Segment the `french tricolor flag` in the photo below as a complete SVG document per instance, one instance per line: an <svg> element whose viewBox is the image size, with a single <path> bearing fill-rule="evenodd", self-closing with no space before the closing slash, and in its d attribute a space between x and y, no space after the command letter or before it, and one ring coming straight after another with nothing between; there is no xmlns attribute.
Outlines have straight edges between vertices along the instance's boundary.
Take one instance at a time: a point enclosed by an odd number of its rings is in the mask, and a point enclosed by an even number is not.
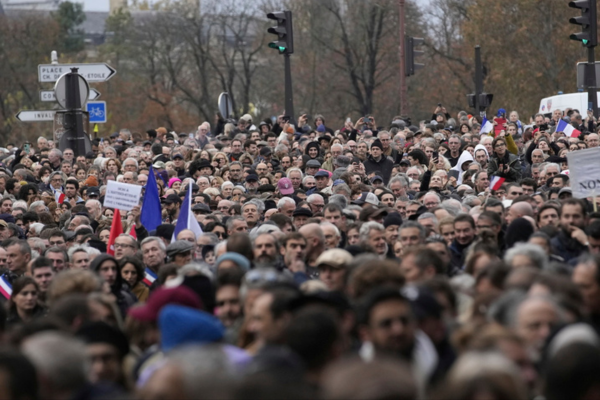
<svg viewBox="0 0 600 400"><path fill-rule="evenodd" d="M155 273L147 267L146 266L145 272L145 276L142 282L148 287L151 287L154 282L158 277L156 273Z"/></svg>
<svg viewBox="0 0 600 400"><path fill-rule="evenodd" d="M480 132L480 134L487 134L493 130L494 128L493 124L484 116L481 127Z"/></svg>
<svg viewBox="0 0 600 400"><path fill-rule="evenodd" d="M0 278L0 294L6 298L6 299L10 299L12 295L12 286L4 274Z"/></svg>
<svg viewBox="0 0 600 400"><path fill-rule="evenodd" d="M572 137L577 138L581 133L582 132L576 129L572 126L572 125L561 119L558 123L557 127L556 128L556 132L564 132L567 137Z"/></svg>
<svg viewBox="0 0 600 400"><path fill-rule="evenodd" d="M504 178L497 176L492 176L491 180L490 181L490 190L498 190L505 181L505 178Z"/></svg>
<svg viewBox="0 0 600 400"><path fill-rule="evenodd" d="M55 190L55 200L57 204L61 204L64 202L65 198L65 197L64 193L61 192L57 190L56 192Z"/></svg>

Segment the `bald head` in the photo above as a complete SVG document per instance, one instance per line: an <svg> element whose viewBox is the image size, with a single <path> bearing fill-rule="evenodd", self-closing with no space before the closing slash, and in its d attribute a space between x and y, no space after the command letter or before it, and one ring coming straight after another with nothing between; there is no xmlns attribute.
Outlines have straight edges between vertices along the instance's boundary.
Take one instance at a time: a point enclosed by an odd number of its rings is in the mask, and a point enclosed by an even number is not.
<svg viewBox="0 0 600 400"><path fill-rule="evenodd" d="M526 216L533 217L534 215L532 206L527 202L523 201L520 202L516 203L511 206L511 209L515 208L514 209L518 214L517 218Z"/></svg>
<svg viewBox="0 0 600 400"><path fill-rule="evenodd" d="M321 228L319 224L315 223L310 223L303 226L299 229L299 233L301 234L307 239L316 237L322 240L324 240L324 235Z"/></svg>
<svg viewBox="0 0 600 400"><path fill-rule="evenodd" d="M516 219L519 218L528 216L533 218L534 214L532 206L528 202L519 202L512 205L511 206L507 214L506 219L507 223L509 224Z"/></svg>

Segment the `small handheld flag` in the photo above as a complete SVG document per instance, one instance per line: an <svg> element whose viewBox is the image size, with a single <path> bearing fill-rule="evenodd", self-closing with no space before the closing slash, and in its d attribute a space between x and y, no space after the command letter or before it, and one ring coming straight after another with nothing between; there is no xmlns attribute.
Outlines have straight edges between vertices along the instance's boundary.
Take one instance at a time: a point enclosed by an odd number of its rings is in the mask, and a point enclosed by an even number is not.
<svg viewBox="0 0 600 400"><path fill-rule="evenodd" d="M581 131L575 129L572 125L561 119L558 123L556 128L556 132L564 132L567 137L571 137L576 138L581 134Z"/></svg>
<svg viewBox="0 0 600 400"><path fill-rule="evenodd" d="M110 232L109 240L107 246L107 254L114 256L114 244L116 239L119 235L123 233L123 228L121 219L120 210L115 208L114 212L113 219Z"/></svg>
<svg viewBox="0 0 600 400"><path fill-rule="evenodd" d="M480 132L480 134L487 134L493 130L494 128L493 124L484 116L481 127Z"/></svg>
<svg viewBox="0 0 600 400"><path fill-rule="evenodd" d="M506 179L498 176L492 176L491 180L490 181L490 187L489 185L490 190L494 190L495 191L499 189L504 182L505 180Z"/></svg>
<svg viewBox="0 0 600 400"><path fill-rule="evenodd" d="M149 231L155 230L162 222L161 208L161 204L157 187L155 174L151 165L149 169L149 174L141 210L141 224Z"/></svg>
<svg viewBox="0 0 600 400"><path fill-rule="evenodd" d="M194 232L197 237L201 236L203 232L191 209L192 189L192 184L187 185L187 191L184 199L182 204L178 220L172 237L172 241L176 241L177 235L183 230L188 229Z"/></svg>

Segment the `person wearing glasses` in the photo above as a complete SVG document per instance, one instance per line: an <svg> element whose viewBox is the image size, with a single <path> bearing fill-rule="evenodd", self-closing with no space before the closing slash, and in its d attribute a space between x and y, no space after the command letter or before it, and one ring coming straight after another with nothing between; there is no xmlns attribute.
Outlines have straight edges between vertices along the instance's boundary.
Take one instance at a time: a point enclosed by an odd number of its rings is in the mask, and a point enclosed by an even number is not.
<svg viewBox="0 0 600 400"><path fill-rule="evenodd" d="M139 245L137 241L133 237L128 234L123 233L116 238L114 244L114 256L116 260L120 260L127 256L134 256L139 249Z"/></svg>
<svg viewBox="0 0 600 400"><path fill-rule="evenodd" d="M487 170L489 176L494 175L504 178L508 182L515 182L521 180L521 164L518 157L508 151L506 140L500 136L492 141L493 152L490 157Z"/></svg>

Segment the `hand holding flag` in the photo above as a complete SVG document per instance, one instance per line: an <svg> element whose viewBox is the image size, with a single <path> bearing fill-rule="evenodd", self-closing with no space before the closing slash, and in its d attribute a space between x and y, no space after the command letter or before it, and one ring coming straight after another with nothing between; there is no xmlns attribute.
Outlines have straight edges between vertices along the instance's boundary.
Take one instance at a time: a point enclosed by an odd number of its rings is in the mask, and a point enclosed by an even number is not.
<svg viewBox="0 0 600 400"><path fill-rule="evenodd" d="M576 138L582 133L578 130L573 127L573 126L562 119L558 122L556 129L556 132L564 132L564 133L567 137L571 137Z"/></svg>
<svg viewBox="0 0 600 400"><path fill-rule="evenodd" d="M481 127L480 132L481 135L486 134L487 134L493 130L494 128L493 124L484 116Z"/></svg>
<svg viewBox="0 0 600 400"><path fill-rule="evenodd" d="M191 209L192 189L192 183L188 184L186 194L182 204L178 220L172 237L172 241L175 241L178 234L183 230L187 229L193 231L197 238L203 234L202 230Z"/></svg>

